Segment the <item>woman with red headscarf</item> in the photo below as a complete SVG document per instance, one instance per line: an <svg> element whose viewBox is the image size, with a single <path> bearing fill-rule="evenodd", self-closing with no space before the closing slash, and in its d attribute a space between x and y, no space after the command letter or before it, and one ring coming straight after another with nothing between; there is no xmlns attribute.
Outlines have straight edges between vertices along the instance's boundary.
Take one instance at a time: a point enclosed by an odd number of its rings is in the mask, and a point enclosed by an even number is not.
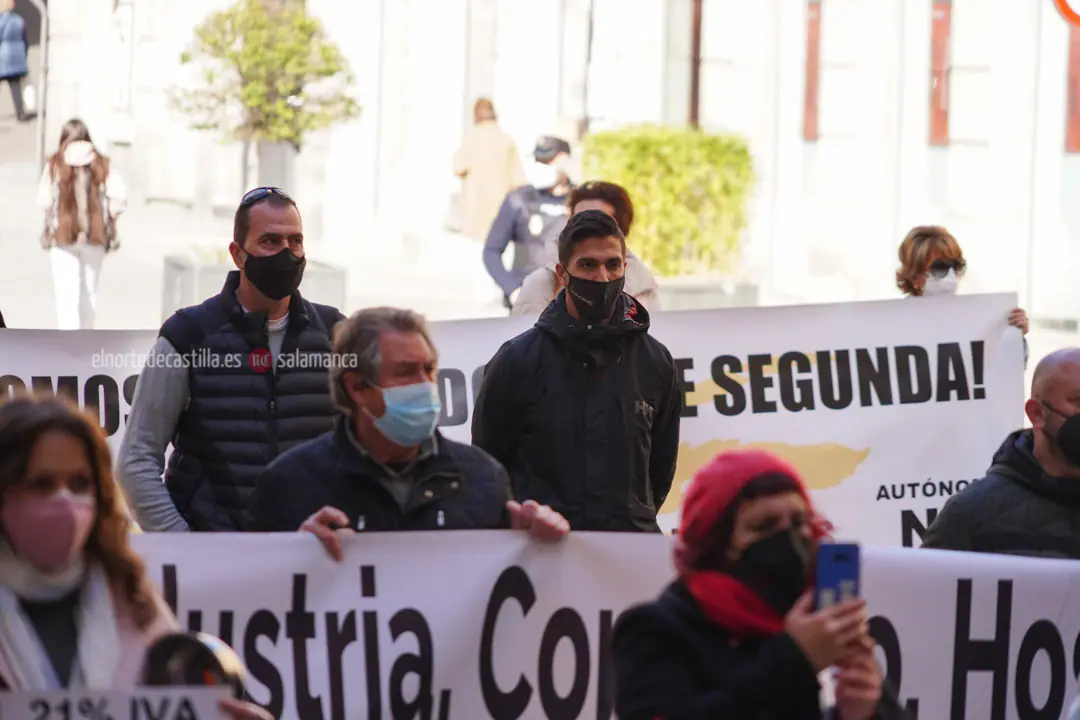
<svg viewBox="0 0 1080 720"><path fill-rule="evenodd" d="M695 720L699 719L764 720L871 720L883 717L882 674L874 659L864 600L854 600L816 612L812 608L812 569L817 544L830 528L815 512L797 470L765 452L748 450L723 453L698 473L685 498L675 556L680 578L652 602L627 610L617 622L613 640L617 716L622 720ZM837 667L834 715L822 714L818 673Z"/></svg>

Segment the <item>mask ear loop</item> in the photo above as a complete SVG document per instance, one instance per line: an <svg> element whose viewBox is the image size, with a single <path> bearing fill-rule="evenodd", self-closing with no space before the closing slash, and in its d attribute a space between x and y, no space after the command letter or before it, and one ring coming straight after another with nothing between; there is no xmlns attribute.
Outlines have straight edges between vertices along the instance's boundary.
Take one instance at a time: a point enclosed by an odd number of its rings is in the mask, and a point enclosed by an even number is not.
<svg viewBox="0 0 1080 720"><path fill-rule="evenodd" d="M376 389L382 392L382 388L381 388L360 376L356 373L352 373L360 378L359 379L358 383L353 384L351 389L358 392L365 389ZM364 414L374 422L376 419L367 408L354 402L356 405L356 410ZM347 380L347 378L343 378L343 382Z"/></svg>

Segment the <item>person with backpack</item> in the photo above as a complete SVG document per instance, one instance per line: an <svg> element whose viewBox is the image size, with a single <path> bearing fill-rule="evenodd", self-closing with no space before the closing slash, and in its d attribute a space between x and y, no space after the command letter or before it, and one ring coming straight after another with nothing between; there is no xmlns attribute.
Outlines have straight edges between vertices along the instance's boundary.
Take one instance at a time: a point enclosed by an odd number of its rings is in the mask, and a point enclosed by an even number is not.
<svg viewBox="0 0 1080 720"><path fill-rule="evenodd" d="M178 310L165 322L140 374L118 459L118 478L127 495L134 517L144 531L241 531L250 523L252 500L266 465L289 449L329 431L337 414L329 395L329 361L333 327L345 317L336 308L307 301L298 293L306 265L302 219L294 200L279 188L259 187L245 194L236 212L230 252L237 269L228 273L222 291L199 305ZM171 443L173 450L166 469L165 454Z"/></svg>
<svg viewBox="0 0 1080 720"><path fill-rule="evenodd" d="M78 119L71 119L63 126L57 151L48 159L40 181L38 204L45 212L45 225L41 244L50 254L54 287L58 330L94 329L98 281L106 254L117 249L116 220L126 207L126 191L123 181L111 168L109 159L95 148L86 124Z"/></svg>
<svg viewBox="0 0 1080 720"><path fill-rule="evenodd" d="M506 195L490 229L483 252L484 264L489 274L502 290L506 309L511 310L526 277L557 259L558 238L569 217L566 199L573 188L567 167L572 149L567 141L553 136L543 136L538 140L533 153L534 163L528 171L530 184L514 189ZM511 268L507 269L503 257L510 243L514 243L514 255Z"/></svg>

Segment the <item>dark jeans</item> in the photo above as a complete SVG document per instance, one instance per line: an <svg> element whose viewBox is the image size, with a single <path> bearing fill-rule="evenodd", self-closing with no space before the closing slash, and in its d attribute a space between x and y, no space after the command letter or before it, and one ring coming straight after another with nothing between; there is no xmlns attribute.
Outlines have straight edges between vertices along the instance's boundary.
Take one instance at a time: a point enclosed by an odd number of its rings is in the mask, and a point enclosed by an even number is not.
<svg viewBox="0 0 1080 720"><path fill-rule="evenodd" d="M23 122L31 119L34 115L27 115L24 105L22 87L22 77L11 77L6 79L9 85L11 92L17 120Z"/></svg>

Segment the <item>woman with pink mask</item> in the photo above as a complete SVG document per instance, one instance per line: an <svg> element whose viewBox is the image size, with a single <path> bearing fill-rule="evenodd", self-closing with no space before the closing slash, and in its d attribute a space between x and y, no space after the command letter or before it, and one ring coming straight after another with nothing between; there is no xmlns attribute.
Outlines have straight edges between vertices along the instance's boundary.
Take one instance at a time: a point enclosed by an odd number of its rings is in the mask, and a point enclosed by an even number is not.
<svg viewBox="0 0 1080 720"><path fill-rule="evenodd" d="M0 691L100 690L131 689L138 684L148 646L164 635L181 631L177 622L145 574L144 566L128 544L130 524L113 480L110 451L97 423L55 398L26 396L0 403ZM250 703L228 700L223 709L236 720L263 718L269 715Z"/></svg>

